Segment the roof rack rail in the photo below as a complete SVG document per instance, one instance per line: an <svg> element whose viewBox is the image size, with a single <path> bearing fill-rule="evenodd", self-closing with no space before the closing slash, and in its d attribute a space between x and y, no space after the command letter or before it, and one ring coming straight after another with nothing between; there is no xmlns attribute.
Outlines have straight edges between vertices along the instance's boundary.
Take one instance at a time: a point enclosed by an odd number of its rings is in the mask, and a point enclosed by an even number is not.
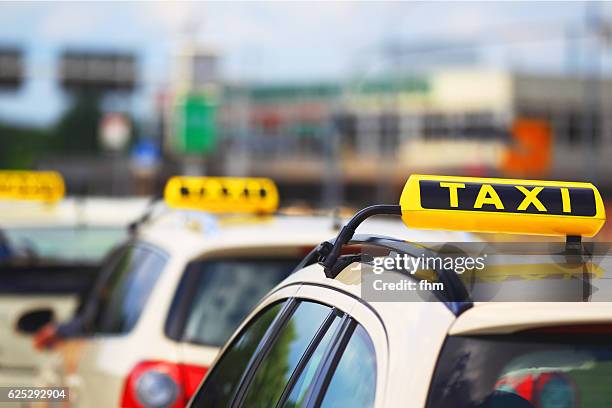
<svg viewBox="0 0 612 408"><path fill-rule="evenodd" d="M353 237L358 226L368 218L377 215L385 215L402 216L401 205L374 205L365 208L358 212L342 229L333 243L326 241L321 244L316 248L319 255L319 262L324 268L324 272L327 277L333 279L347 266L347 262L355 260L354 256L349 255L347 259L340 256L342 248L345 244L349 243ZM434 270L439 280L443 283L449 296L449 306L455 314L459 314L472 306L468 291L463 283L456 274L443 270Z"/></svg>
<svg viewBox="0 0 612 408"><path fill-rule="evenodd" d="M357 212L341 230L338 235L333 244L327 241L322 243L317 249L320 256L319 262L324 268L325 275L329 278L335 278L341 270L336 264L340 256L342 247L349 242L354 235L357 228L366 219L376 215L392 215L401 216L401 205L372 205Z"/></svg>
<svg viewBox="0 0 612 408"><path fill-rule="evenodd" d="M433 293L436 297L448 307L453 314L459 315L473 306L469 293L463 282L454 271L442 269L435 269L434 271L439 281L444 284L444 289L443 293ZM344 244L349 245L370 245L382 247L391 250L406 253L411 256L418 257L431 250L427 248L412 244L406 241L378 235L362 234L355 234ZM334 246L338 239L327 241L320 244L317 248L313 249L295 269L298 270L319 261L321 265L323 257L321 253L322 247L328 250ZM326 274L326 276L333 279L349 264L353 262L368 262L371 260L360 255L351 254L347 255L339 256L332 269L336 275Z"/></svg>
<svg viewBox="0 0 612 408"><path fill-rule="evenodd" d="M152 216L158 202L162 200L163 196L160 192L151 197L148 203L141 216L129 223L127 227L128 232L132 237L136 234L141 226L149 221Z"/></svg>

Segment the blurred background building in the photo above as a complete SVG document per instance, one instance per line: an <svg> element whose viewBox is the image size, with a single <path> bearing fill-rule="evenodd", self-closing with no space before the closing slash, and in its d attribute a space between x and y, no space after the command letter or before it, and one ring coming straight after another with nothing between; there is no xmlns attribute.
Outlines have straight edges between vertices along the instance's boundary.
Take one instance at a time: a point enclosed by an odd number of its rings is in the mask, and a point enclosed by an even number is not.
<svg viewBox="0 0 612 408"><path fill-rule="evenodd" d="M29 58L27 47L13 44L0 46L0 87L3 97L19 92L41 78L56 85L66 103L65 111L52 123L40 127L14 121L0 110L0 167L57 169L64 174L70 193L97 195L141 195L158 193L168 176L176 173L272 177L279 185L285 203L300 202L316 207L358 206L374 202L394 202L408 174L417 172L489 176L524 177L595 181L610 198L612 177L612 78L606 70L611 33L607 8L598 3L579 3L571 6L581 13L570 13L572 20L550 19L543 23L500 25L474 28L469 35L440 34L439 38L398 38L390 34L356 53L347 75L292 79L231 75L223 68L227 51L213 41L202 41L193 17L160 58L168 60L168 75L150 79L139 48L70 46L61 44L53 64L40 66ZM540 69L516 52L516 47L536 43L546 48L551 41L562 57L553 69ZM492 49L509 63L489 64L482 57ZM146 100L154 113L143 117L135 107ZM531 4L515 4L519 16L530 16ZM244 66L255 64L257 52L250 50ZM5 9L20 7L11 3L0 6ZM437 11L425 14L435 21ZM405 6L408 13L416 4Z"/></svg>

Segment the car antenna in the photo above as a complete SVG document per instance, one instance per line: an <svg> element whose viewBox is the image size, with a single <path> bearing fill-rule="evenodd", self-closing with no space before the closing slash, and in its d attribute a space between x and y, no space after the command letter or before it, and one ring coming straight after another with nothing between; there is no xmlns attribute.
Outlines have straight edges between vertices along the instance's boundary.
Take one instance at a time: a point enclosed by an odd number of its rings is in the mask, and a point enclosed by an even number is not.
<svg viewBox="0 0 612 408"><path fill-rule="evenodd" d="M163 195L159 193L151 197L142 215L128 225L128 231L130 235L135 235L138 231L139 227L150 220L156 205L163 197Z"/></svg>

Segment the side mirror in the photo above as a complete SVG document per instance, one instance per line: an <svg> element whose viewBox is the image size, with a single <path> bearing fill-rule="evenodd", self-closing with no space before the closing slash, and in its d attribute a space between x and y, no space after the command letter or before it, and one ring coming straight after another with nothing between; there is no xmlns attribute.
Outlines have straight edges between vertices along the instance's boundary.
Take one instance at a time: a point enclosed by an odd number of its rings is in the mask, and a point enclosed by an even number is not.
<svg viewBox="0 0 612 408"><path fill-rule="evenodd" d="M32 334L38 331L40 328L54 320L54 311L49 308L42 308L29 311L25 313L18 319L16 327L19 332L27 334Z"/></svg>

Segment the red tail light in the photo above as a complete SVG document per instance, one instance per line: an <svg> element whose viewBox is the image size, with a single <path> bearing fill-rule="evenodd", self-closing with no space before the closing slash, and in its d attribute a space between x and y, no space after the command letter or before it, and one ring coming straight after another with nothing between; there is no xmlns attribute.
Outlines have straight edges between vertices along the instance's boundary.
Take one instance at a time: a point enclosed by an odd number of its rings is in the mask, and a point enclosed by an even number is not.
<svg viewBox="0 0 612 408"><path fill-rule="evenodd" d="M562 401L566 401L565 398L570 398L574 400L577 393L577 388L573 380L563 372L543 372L542 373L517 375L510 374L498 381L495 386L495 389L502 389L507 392L510 391L518 395L532 404L536 407L542 407L547 405L541 402L545 398L561 398ZM559 397L560 390L565 391L565 394L560 394L563 397ZM573 403L565 406L575 406Z"/></svg>
<svg viewBox="0 0 612 408"><path fill-rule="evenodd" d="M121 408L148 408L154 406L165 406L173 408L180 408L185 406L195 391L206 373L207 368L193 365L172 363L160 361L145 361L136 365L129 374L124 385L121 402Z"/></svg>
<svg viewBox="0 0 612 408"><path fill-rule="evenodd" d="M195 392L202 381L207 371L207 367L203 367L199 366L184 364L179 364L179 368L181 372L183 380L183 386L186 398L186 402L188 402Z"/></svg>

